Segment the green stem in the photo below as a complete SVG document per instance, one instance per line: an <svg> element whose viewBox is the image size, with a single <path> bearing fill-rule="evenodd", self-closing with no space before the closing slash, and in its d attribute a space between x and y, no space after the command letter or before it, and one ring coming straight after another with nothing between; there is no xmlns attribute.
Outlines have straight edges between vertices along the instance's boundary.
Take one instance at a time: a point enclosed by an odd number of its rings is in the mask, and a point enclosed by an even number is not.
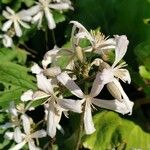
<svg viewBox="0 0 150 150"><path fill-rule="evenodd" d="M54 45L56 45L56 41L55 34L54 30L50 30L52 31L52 38Z"/></svg>
<svg viewBox="0 0 150 150"><path fill-rule="evenodd" d="M45 46L47 52L49 50L48 45L48 27L46 25L45 30Z"/></svg>
<svg viewBox="0 0 150 150"><path fill-rule="evenodd" d="M76 145L74 150L79 150L80 148L81 141L82 137L83 127L83 122L84 112L82 112L80 116L80 122L78 134L77 138L78 136L77 140Z"/></svg>

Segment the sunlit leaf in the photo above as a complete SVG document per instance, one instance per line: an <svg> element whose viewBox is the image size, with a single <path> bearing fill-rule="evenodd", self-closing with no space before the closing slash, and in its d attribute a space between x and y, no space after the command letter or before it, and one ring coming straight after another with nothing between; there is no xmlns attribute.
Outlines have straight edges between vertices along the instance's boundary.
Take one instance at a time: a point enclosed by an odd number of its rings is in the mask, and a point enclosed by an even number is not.
<svg viewBox="0 0 150 150"><path fill-rule="evenodd" d="M99 113L94 116L94 121L96 129L95 133L89 136L86 136L83 143L84 147L89 149L92 150L108 150L117 149L122 150L127 149L125 150L139 149L146 150L150 149L150 142L149 144L150 138L150 134L149 134L142 130L140 126L132 121L127 120L120 117L117 113L104 111L104 112Z"/></svg>

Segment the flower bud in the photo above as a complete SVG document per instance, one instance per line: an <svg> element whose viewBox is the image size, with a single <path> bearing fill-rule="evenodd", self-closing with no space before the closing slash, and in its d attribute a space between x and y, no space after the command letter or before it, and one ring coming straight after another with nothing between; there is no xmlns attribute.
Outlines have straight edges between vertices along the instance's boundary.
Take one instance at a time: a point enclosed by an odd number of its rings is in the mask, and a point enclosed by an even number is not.
<svg viewBox="0 0 150 150"><path fill-rule="evenodd" d="M59 74L61 73L61 69L58 67L53 67L49 68L45 70L44 69L44 74L47 76L51 77L55 77Z"/></svg>
<svg viewBox="0 0 150 150"><path fill-rule="evenodd" d="M83 52L81 47L77 46L76 49L76 54L78 59L82 62L83 62L84 56L83 57Z"/></svg>

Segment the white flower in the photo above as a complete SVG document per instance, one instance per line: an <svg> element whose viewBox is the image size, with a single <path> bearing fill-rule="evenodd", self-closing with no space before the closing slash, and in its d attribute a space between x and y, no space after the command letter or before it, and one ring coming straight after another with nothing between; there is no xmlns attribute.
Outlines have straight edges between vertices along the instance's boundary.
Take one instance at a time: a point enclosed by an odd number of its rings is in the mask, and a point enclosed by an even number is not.
<svg viewBox="0 0 150 150"><path fill-rule="evenodd" d="M47 129L48 135L52 137L53 138L56 134L56 129L59 125L59 120L60 122L61 116L63 111L69 111L69 110L74 112L81 113L81 101L77 100L67 99L65 99L61 97L57 97L55 92L53 90L53 86L51 82L51 80L49 80L42 74L37 74L37 83L39 90L39 91L34 92L31 96L31 91L26 92L24 96L23 95L21 99L24 101L28 97L34 99L32 100L42 99L40 98L44 98L48 99L46 101L48 106L47 108L48 112L47 125ZM27 96L25 99L25 95Z"/></svg>
<svg viewBox="0 0 150 150"><path fill-rule="evenodd" d="M12 47L13 43L13 41L11 37L6 34L2 34L4 35L0 35L0 38L2 38L3 45L6 47Z"/></svg>
<svg viewBox="0 0 150 150"><path fill-rule="evenodd" d="M71 91L71 93L81 99L83 99L80 101L84 102L85 101L84 119L84 126L86 134L92 134L95 130L94 125L92 119L92 115L91 108L93 105L93 104L102 108L110 109L111 110L124 114L128 113L129 111L125 104L125 103L119 101L115 99L116 100L105 100L94 98L95 97L99 94L96 89L97 89L97 84L93 84L90 94L86 95L85 95L76 83L64 72L57 76L57 79L67 88Z"/></svg>
<svg viewBox="0 0 150 150"><path fill-rule="evenodd" d="M85 27L83 25L76 21L72 21L69 23L73 23L74 24L72 30L72 40L74 44L79 44L80 39L81 39L85 38L89 40L92 46L85 49L86 52L92 51L96 53L100 53L101 54L103 50L114 49L116 46L116 42L114 38L110 38L106 37L105 39L105 37L101 32L97 31L98 32L94 31L90 31L92 32L90 34ZM77 28L78 30L76 34L76 32Z"/></svg>
<svg viewBox="0 0 150 150"><path fill-rule="evenodd" d="M43 17L45 14L45 16L47 20L49 29L54 29L56 26L53 16L52 11L53 9L56 10L60 11L70 9L71 7L69 3L67 2L62 1L60 2L50 3L53 1L49 0L39 0L39 2L36 2L36 5L27 10L27 13L32 16L33 16L32 22L34 23L38 22L38 27L41 27Z"/></svg>
<svg viewBox="0 0 150 150"><path fill-rule="evenodd" d="M2 31L5 31L6 32L12 25L13 24L15 31L16 34L19 38L22 34L22 31L20 25L27 29L31 27L26 23L24 22L28 22L31 21L31 16L27 15L26 11L24 10L17 13L14 12L11 8L7 7L6 8L7 11L3 11L3 16L7 19L9 20L5 22L2 27Z"/></svg>
<svg viewBox="0 0 150 150"><path fill-rule="evenodd" d="M100 92L106 83L108 88L108 89L115 98L121 101L123 100L131 115L132 113L133 102L131 102L126 94L123 89L118 79L120 79L124 82L126 82L130 83L131 81L130 75L127 69L122 69L122 67L126 66L125 63L122 63L117 66L116 65L118 64L125 54L127 50L128 43L129 43L125 35L120 36L116 35L115 38L117 42L116 48L115 51L115 60L112 66L109 66L107 63L103 62L102 62L101 66L103 66L102 71L97 73L96 78L93 84L94 84L95 89L93 89L93 91L97 91L97 93L101 93Z"/></svg>
<svg viewBox="0 0 150 150"><path fill-rule="evenodd" d="M21 131L17 132L17 134L15 142L16 140L18 144L16 145L12 148L9 149L12 150L18 150L22 149L23 146L27 143L28 143L29 149L30 150L38 150L41 148L36 147L35 143L33 139L41 138L46 136L46 134L45 130L39 130L35 132L32 133L31 130L30 120L28 116L26 115L22 115L22 121L23 125L24 133L19 132ZM6 132L5 137L10 139L14 139L14 132Z"/></svg>

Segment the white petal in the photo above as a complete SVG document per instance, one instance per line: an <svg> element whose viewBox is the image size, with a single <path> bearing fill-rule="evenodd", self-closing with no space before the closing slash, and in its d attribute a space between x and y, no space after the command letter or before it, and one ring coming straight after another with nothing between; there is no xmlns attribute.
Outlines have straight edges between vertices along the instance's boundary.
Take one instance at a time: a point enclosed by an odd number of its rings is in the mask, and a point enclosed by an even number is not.
<svg viewBox="0 0 150 150"><path fill-rule="evenodd" d="M34 140L30 139L29 143L28 141L29 150L40 150L40 148L39 148L35 145Z"/></svg>
<svg viewBox="0 0 150 150"><path fill-rule="evenodd" d="M61 112L56 112L54 106L49 106L51 107L48 111L47 126L47 131L48 135L52 138L55 137L56 133L56 127L58 126L61 116Z"/></svg>
<svg viewBox="0 0 150 150"><path fill-rule="evenodd" d="M60 74L57 76L58 81L59 81L69 90L70 90L71 93L80 98L83 98L84 96L83 92L82 91L76 83L71 79L67 73L64 72Z"/></svg>
<svg viewBox="0 0 150 150"><path fill-rule="evenodd" d="M14 127L16 126L12 123L8 122L2 125L0 125L0 128L5 129Z"/></svg>
<svg viewBox="0 0 150 150"><path fill-rule="evenodd" d="M14 136L14 132L9 132L7 131L4 136L4 138L11 140L12 140Z"/></svg>
<svg viewBox="0 0 150 150"><path fill-rule="evenodd" d="M131 78L128 70L126 69L118 69L116 70L117 72L116 71L115 74L116 78L117 77L121 79L123 82L127 82L129 85L131 82ZM117 74L117 75L116 77L116 72Z"/></svg>
<svg viewBox="0 0 150 150"><path fill-rule="evenodd" d="M22 121L23 125L24 132L28 135L29 133L30 135L30 121L28 116L24 114L24 115L21 116Z"/></svg>
<svg viewBox="0 0 150 150"><path fill-rule="evenodd" d="M89 33L83 25L76 21L70 21L70 23L73 23L75 28L74 27L74 31L75 31L77 27L80 31L81 32L85 32L86 36L87 39L92 43L94 40L90 33ZM74 34L73 32L72 34Z"/></svg>
<svg viewBox="0 0 150 150"><path fill-rule="evenodd" d="M54 29L56 26L54 19L52 14L48 8L45 8L44 11L45 11L45 15L47 20L49 29Z"/></svg>
<svg viewBox="0 0 150 150"><path fill-rule="evenodd" d="M36 6L33 6L27 10L26 9L26 13L30 16L32 16L38 13L41 9L39 5L34 5Z"/></svg>
<svg viewBox="0 0 150 150"><path fill-rule="evenodd" d="M11 150L20 150L26 143L26 141L24 141L16 145L12 148L8 149Z"/></svg>
<svg viewBox="0 0 150 150"><path fill-rule="evenodd" d="M10 101L9 109L9 113L10 111L11 115L13 115L17 117L18 116L16 106L15 108L15 104L13 100L11 103Z"/></svg>
<svg viewBox="0 0 150 150"><path fill-rule="evenodd" d="M20 20L28 22L30 22L32 18L28 13L27 10L23 10L17 13L18 17L19 15Z"/></svg>
<svg viewBox="0 0 150 150"><path fill-rule="evenodd" d="M34 63L34 64L31 68L32 73L36 74L40 74L43 70L38 64Z"/></svg>
<svg viewBox="0 0 150 150"><path fill-rule="evenodd" d="M45 130L39 130L31 134L32 138L41 138L46 136L47 134Z"/></svg>
<svg viewBox="0 0 150 150"><path fill-rule="evenodd" d="M53 46L55 47L51 50L45 53L47 54L44 55L44 59L42 61L43 68L46 69L48 65L52 63L52 61L56 59L58 55L58 53L60 49L56 46Z"/></svg>
<svg viewBox="0 0 150 150"><path fill-rule="evenodd" d="M50 97L50 95L42 91L38 91L34 92L32 97L34 101L35 100L42 99L43 98Z"/></svg>
<svg viewBox="0 0 150 150"><path fill-rule="evenodd" d="M22 27L29 29L30 27L28 24L20 20L21 21L17 21L22 25Z"/></svg>
<svg viewBox="0 0 150 150"><path fill-rule="evenodd" d="M2 13L3 16L7 19L9 19L10 15L7 11L4 10Z"/></svg>
<svg viewBox="0 0 150 150"><path fill-rule="evenodd" d="M5 34L3 39L3 43L5 47L12 47L13 43L12 38Z"/></svg>
<svg viewBox="0 0 150 150"><path fill-rule="evenodd" d="M58 104L63 108L67 110L79 113L83 112L82 111L82 101L80 100L64 99L58 99Z"/></svg>
<svg viewBox="0 0 150 150"><path fill-rule="evenodd" d="M130 112L128 108L126 107L125 103L115 99L116 100L105 100L93 98L92 101L93 105L94 103L95 105L100 107L103 108L115 111L122 114L126 114ZM133 105L132 101L131 104L132 105Z"/></svg>
<svg viewBox="0 0 150 150"><path fill-rule="evenodd" d="M55 77L61 73L61 71L60 67L50 67L52 68L45 69L44 74L47 76L51 77Z"/></svg>
<svg viewBox="0 0 150 150"><path fill-rule="evenodd" d="M19 127L16 127L14 131L14 139L16 143L20 143L22 140L22 135L21 131Z"/></svg>
<svg viewBox="0 0 150 150"><path fill-rule="evenodd" d="M67 3L57 3L55 4L50 4L49 7L50 8L58 10L65 10L70 8L70 5Z"/></svg>
<svg viewBox="0 0 150 150"><path fill-rule="evenodd" d="M6 9L11 15L15 15L14 9L13 11L10 7L8 7L7 5Z"/></svg>
<svg viewBox="0 0 150 150"><path fill-rule="evenodd" d="M84 116L84 126L86 134L91 134L96 131L95 130L95 129L92 117L92 115L90 103L86 102Z"/></svg>
<svg viewBox="0 0 150 150"><path fill-rule="evenodd" d="M35 16L34 15L32 19L32 23L36 23L36 22L41 20L42 22L43 12L39 11L41 12L38 12Z"/></svg>
<svg viewBox="0 0 150 150"><path fill-rule="evenodd" d="M115 60L113 64L113 67L116 66L116 65L124 56L127 50L127 49L129 42L126 36L125 35L121 35L121 36L116 35L115 37L116 43L115 56Z"/></svg>
<svg viewBox="0 0 150 150"><path fill-rule="evenodd" d="M13 22L12 20L9 20L5 22L2 27L2 31L5 31L6 32L11 26Z"/></svg>
<svg viewBox="0 0 150 150"><path fill-rule="evenodd" d="M22 36L22 31L18 22L15 20L14 22L14 26L15 32L18 37Z"/></svg>
<svg viewBox="0 0 150 150"><path fill-rule="evenodd" d="M49 94L49 93L53 93L53 89L52 85L49 81L43 74L38 74L40 75L36 75L37 79L37 84L39 89Z"/></svg>
<svg viewBox="0 0 150 150"><path fill-rule="evenodd" d="M129 112L129 116L130 115L132 114L132 110L134 103L130 101L128 97L124 91L120 83L117 79L114 79L114 82L116 86L117 86L121 93L123 98L123 100Z"/></svg>
<svg viewBox="0 0 150 150"><path fill-rule="evenodd" d="M104 86L104 84L100 77L101 75L101 73L97 73L95 80L94 80L90 94L91 97L95 97L100 93Z"/></svg>
<svg viewBox="0 0 150 150"><path fill-rule="evenodd" d="M27 102L26 101L32 100L33 92L32 90L29 90L25 92L21 95L21 101Z"/></svg>

